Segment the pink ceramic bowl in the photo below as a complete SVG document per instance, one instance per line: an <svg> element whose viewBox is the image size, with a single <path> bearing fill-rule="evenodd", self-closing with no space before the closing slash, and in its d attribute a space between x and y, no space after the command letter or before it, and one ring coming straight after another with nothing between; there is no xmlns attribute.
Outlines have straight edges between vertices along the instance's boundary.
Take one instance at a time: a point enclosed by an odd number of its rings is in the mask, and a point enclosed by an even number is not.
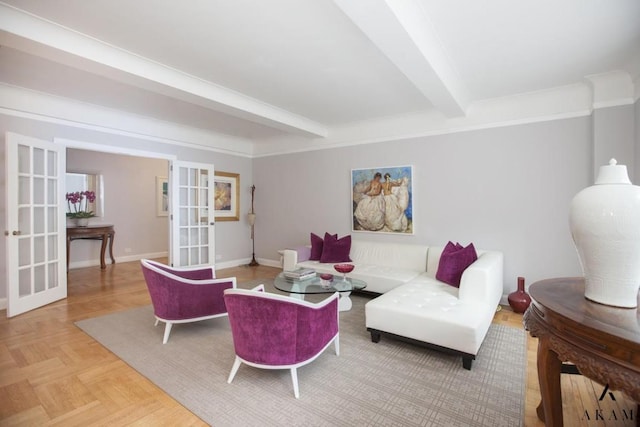
<svg viewBox="0 0 640 427"><path fill-rule="evenodd" d="M328 273L323 273L318 276L323 280L329 281L333 279L333 275Z"/></svg>
<svg viewBox="0 0 640 427"><path fill-rule="evenodd" d="M335 266L334 264L334 269L338 272L343 274L350 273L356 267L352 264L336 264Z"/></svg>

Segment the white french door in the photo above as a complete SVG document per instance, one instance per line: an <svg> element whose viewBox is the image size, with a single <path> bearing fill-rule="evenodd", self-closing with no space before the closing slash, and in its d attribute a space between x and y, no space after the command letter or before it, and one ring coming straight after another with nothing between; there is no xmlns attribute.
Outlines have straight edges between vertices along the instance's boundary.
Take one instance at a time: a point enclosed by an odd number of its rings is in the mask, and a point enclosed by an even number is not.
<svg viewBox="0 0 640 427"><path fill-rule="evenodd" d="M170 177L171 190L169 195L172 207L171 214L170 263L175 266L213 265L215 261L215 248L214 199L214 166L210 164L178 161L173 161L171 166Z"/></svg>
<svg viewBox="0 0 640 427"><path fill-rule="evenodd" d="M6 237L7 263L7 316L11 317L67 297L66 264L66 223L64 202L65 148L53 143L7 132L5 140L7 200L6 209L7 220L5 233Z"/></svg>

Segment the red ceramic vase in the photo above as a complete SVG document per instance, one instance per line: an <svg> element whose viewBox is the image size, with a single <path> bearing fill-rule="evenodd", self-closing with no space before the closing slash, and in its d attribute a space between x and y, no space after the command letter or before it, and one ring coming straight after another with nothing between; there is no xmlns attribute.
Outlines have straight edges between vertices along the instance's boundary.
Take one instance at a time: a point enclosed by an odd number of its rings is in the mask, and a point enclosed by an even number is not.
<svg viewBox="0 0 640 427"><path fill-rule="evenodd" d="M518 277L517 281L518 285L517 290L508 295L508 301L510 305L514 312L519 313L524 313L527 309L531 302L531 298L526 292L524 288L525 281L524 277Z"/></svg>

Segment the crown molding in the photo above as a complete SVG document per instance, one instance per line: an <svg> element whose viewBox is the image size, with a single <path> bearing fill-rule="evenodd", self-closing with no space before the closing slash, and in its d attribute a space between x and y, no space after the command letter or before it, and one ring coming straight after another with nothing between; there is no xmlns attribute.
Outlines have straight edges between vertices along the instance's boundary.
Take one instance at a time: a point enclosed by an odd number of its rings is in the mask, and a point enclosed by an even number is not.
<svg viewBox="0 0 640 427"><path fill-rule="evenodd" d="M25 50L37 55L55 56L58 61L72 61L76 64L86 62L93 63L83 65L95 69L96 64L110 69L100 71L111 78L148 89L154 86L156 90L179 99L282 130L312 136L326 136L328 132L326 126L307 118L162 64L65 27L4 3L0 2L0 29L17 37L3 37L3 43L20 50ZM43 47L60 51L43 53ZM69 57L69 53L77 58Z"/></svg>
<svg viewBox="0 0 640 427"><path fill-rule="evenodd" d="M5 115L89 130L180 146L251 158L254 144L249 140L150 118L77 101L19 87L0 83L0 113Z"/></svg>

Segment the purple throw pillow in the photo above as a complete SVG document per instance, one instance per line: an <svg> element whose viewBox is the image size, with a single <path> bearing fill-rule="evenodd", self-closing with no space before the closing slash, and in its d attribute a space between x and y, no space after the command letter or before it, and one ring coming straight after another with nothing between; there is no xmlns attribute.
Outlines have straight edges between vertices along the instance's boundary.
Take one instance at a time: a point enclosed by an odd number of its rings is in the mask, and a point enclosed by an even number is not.
<svg viewBox="0 0 640 427"><path fill-rule="evenodd" d="M310 235L311 248L309 258L309 260L319 261L322 254L323 246L323 239L312 232Z"/></svg>
<svg viewBox="0 0 640 427"><path fill-rule="evenodd" d="M351 245L351 236L349 235L338 240L337 235L332 236L325 232L323 245L323 249L320 262L325 263L330 263L351 262L349 256Z"/></svg>
<svg viewBox="0 0 640 427"><path fill-rule="evenodd" d="M315 261L320 261L323 251L324 242L323 238L313 233L310 233L311 250L308 259ZM334 234L333 237L337 238L337 234ZM327 233L324 234L327 235Z"/></svg>
<svg viewBox="0 0 640 427"><path fill-rule="evenodd" d="M447 254L455 251L462 248L462 246L457 243L455 244L451 241L449 241L445 246L443 250L441 255Z"/></svg>
<svg viewBox="0 0 640 427"><path fill-rule="evenodd" d="M474 245L471 243L466 247L459 249L450 241L443 251L439 261L438 270L436 274L436 279L455 287L459 287L462 275L465 269L477 260L477 254Z"/></svg>

